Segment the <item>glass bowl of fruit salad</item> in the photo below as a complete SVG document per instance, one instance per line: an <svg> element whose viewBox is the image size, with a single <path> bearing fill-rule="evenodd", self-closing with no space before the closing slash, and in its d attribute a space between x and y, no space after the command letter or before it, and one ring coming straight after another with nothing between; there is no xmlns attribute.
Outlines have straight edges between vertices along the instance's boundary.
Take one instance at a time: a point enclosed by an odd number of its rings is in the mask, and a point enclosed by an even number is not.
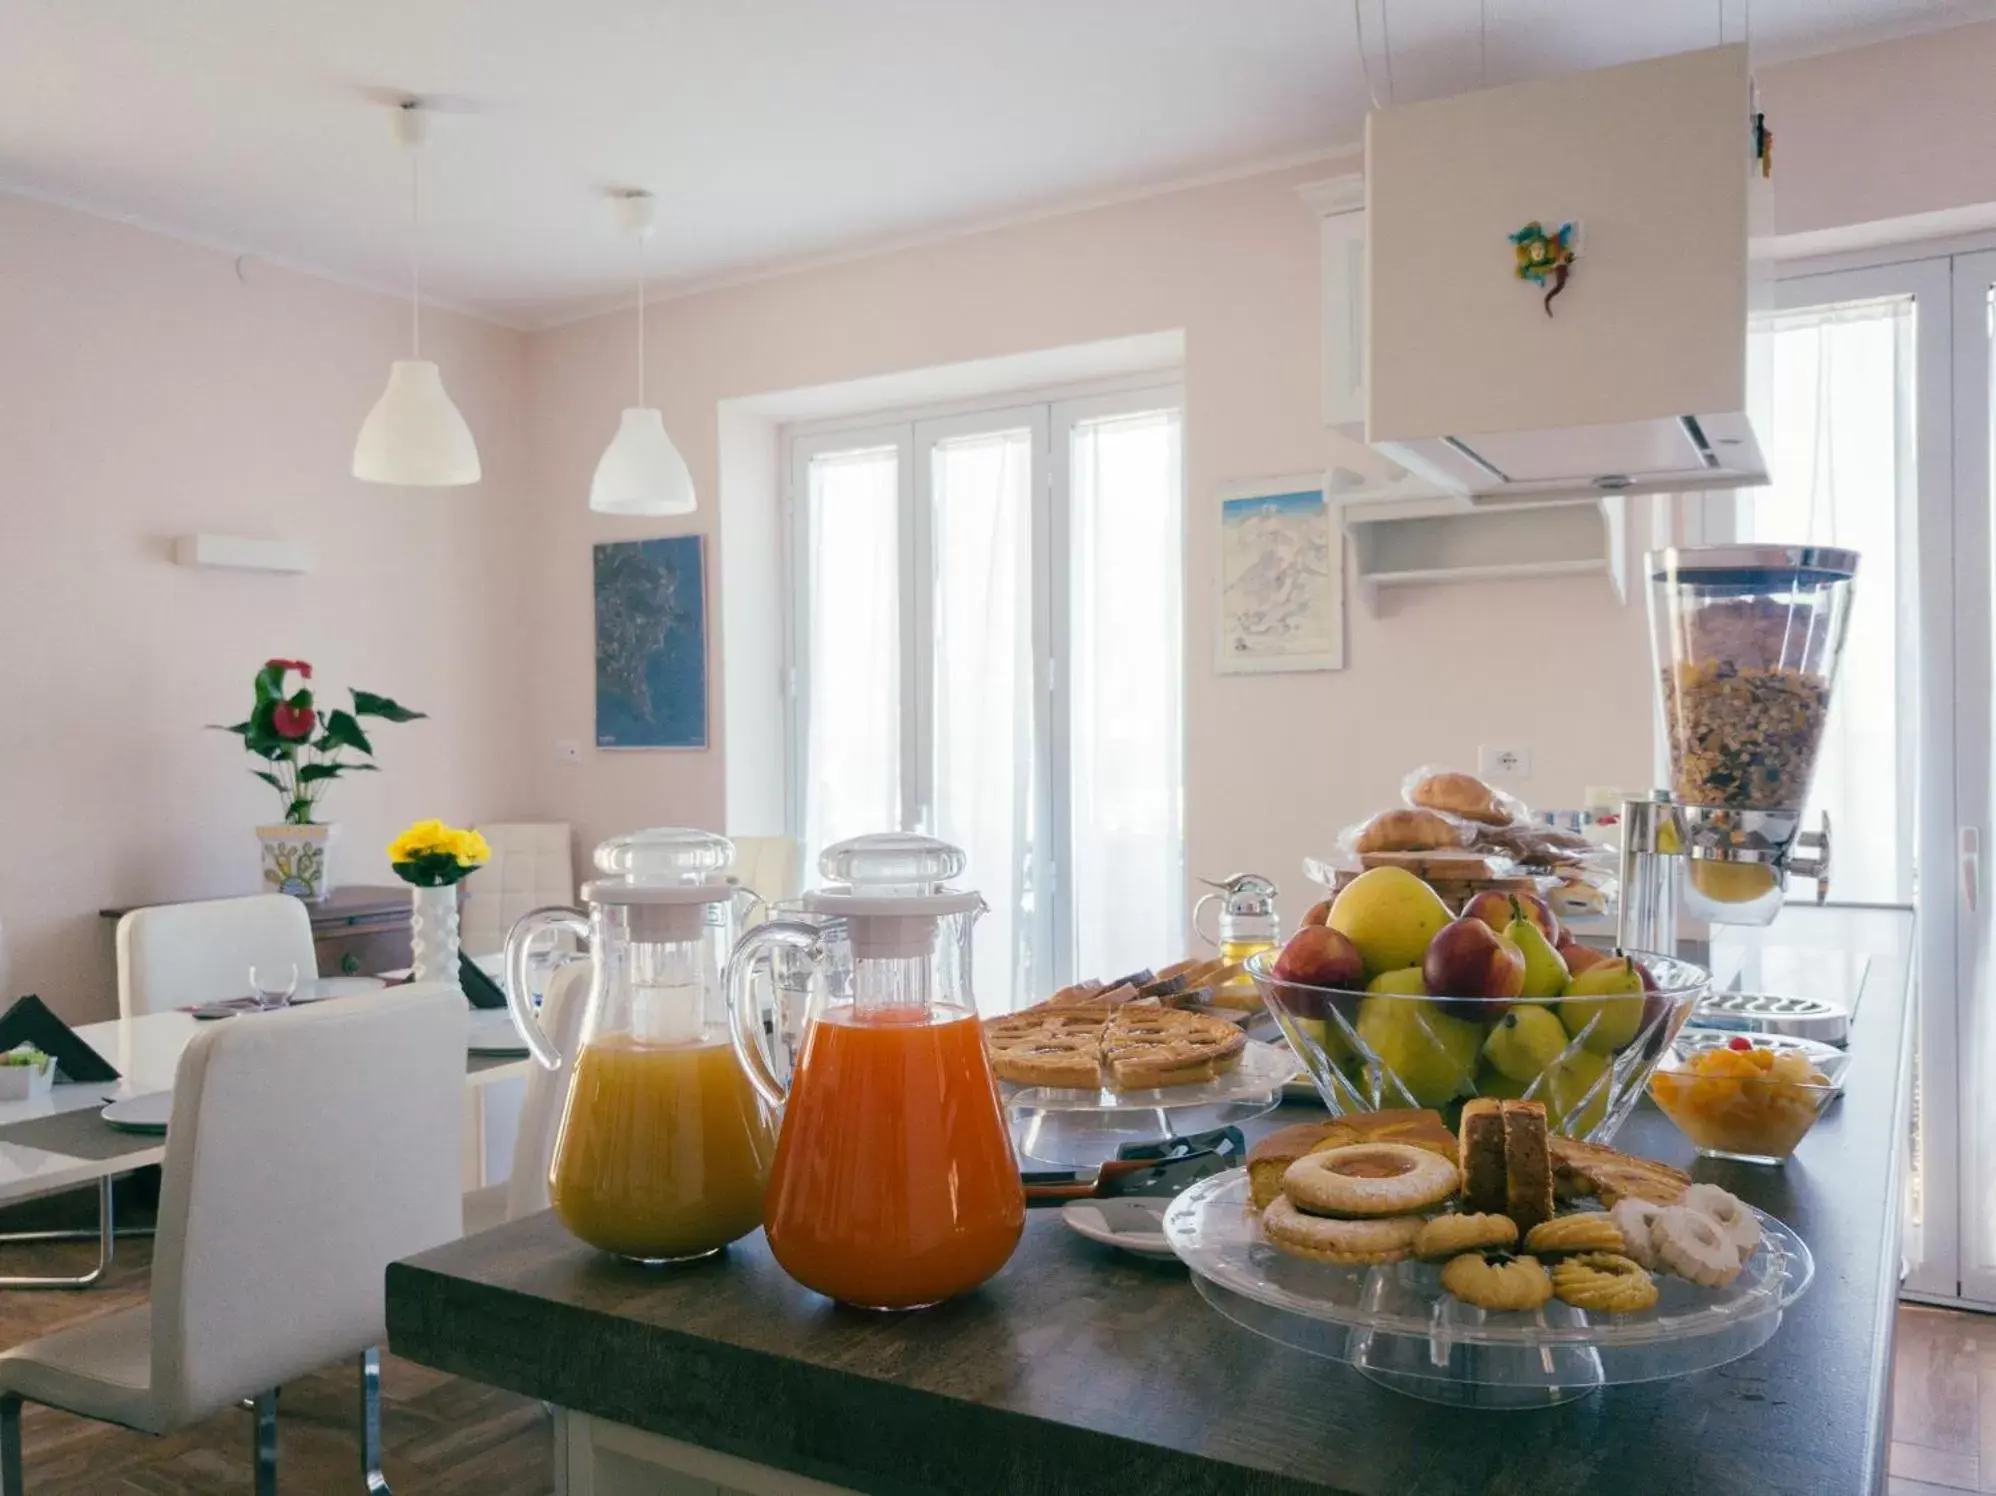
<svg viewBox="0 0 1996 1496"><path fill-rule="evenodd" d="M1403 1108L1436 1109L1453 1130L1465 1100L1478 1096L1541 1101L1554 1132L1597 1142L1611 1141L1711 982L1707 969L1660 954L1601 952L1575 942L1542 899L1531 893L1480 893L1456 916L1430 886L1403 869L1382 866L1353 879L1280 949L1259 953L1246 963L1261 995L1333 1115Z"/></svg>
<svg viewBox="0 0 1996 1496"><path fill-rule="evenodd" d="M1650 1093L1657 1104L1704 1156L1779 1166L1793 1151L1839 1093L1849 1057L1845 1052L1809 1039L1776 1035L1742 1035L1700 1031L1680 1035L1650 1078Z"/></svg>

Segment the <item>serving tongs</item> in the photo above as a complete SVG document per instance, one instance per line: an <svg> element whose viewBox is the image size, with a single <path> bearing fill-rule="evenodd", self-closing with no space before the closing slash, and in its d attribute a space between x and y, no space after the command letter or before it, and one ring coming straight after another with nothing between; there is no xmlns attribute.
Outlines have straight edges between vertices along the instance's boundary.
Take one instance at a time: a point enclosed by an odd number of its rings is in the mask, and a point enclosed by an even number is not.
<svg viewBox="0 0 1996 1496"><path fill-rule="evenodd" d="M1241 1166L1245 1156L1245 1142L1238 1128L1231 1126L1189 1136L1168 1138L1160 1142L1122 1145L1116 1157L1090 1168L1045 1171L1023 1170L1021 1175L1028 1204L1057 1203L1075 1199L1135 1196L1172 1197L1202 1178Z"/></svg>

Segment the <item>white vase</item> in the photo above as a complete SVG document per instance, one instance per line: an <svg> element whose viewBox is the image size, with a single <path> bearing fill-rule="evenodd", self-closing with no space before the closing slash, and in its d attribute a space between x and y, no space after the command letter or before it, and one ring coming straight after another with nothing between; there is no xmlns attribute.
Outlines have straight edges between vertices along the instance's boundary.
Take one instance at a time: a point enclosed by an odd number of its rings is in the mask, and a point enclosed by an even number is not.
<svg viewBox="0 0 1996 1496"><path fill-rule="evenodd" d="M456 985L459 979L459 889L454 885L435 887L413 886L412 955L412 979L417 982L446 982Z"/></svg>
<svg viewBox="0 0 1996 1496"><path fill-rule="evenodd" d="M284 893L310 901L323 901L329 893L328 868L329 844L335 827L330 824L300 825L283 824L257 826L256 831L262 846L262 877L265 890Z"/></svg>

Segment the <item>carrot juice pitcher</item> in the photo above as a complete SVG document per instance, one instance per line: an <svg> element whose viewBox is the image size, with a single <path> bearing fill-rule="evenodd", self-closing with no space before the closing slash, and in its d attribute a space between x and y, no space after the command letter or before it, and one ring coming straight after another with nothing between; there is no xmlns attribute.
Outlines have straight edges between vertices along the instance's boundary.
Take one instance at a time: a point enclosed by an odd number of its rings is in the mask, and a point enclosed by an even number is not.
<svg viewBox="0 0 1996 1496"><path fill-rule="evenodd" d="M819 865L828 885L804 896L816 924L774 920L745 935L730 960L727 986L736 1052L758 1093L784 1114L765 1210L766 1237L779 1264L803 1285L848 1304L881 1310L925 1307L976 1287L1005 1265L1024 1231L1024 1195L1003 1108L985 1052L971 986L971 924L986 908L978 895L945 886L964 866L964 853L946 843L909 834L858 837L825 850ZM755 963L785 950L822 967L787 1093L772 1072L749 986Z"/></svg>
<svg viewBox="0 0 1996 1496"><path fill-rule="evenodd" d="M594 855L600 875L582 888L590 917L563 908L534 911L515 924L507 941L508 1001L516 1024L537 1061L552 1070L563 1062L532 1013L528 997L527 950L537 934L555 928L586 941L595 964L549 1178L550 1205L570 1232L596 1248L652 1264L707 1256L759 1226L774 1143L774 1117L739 1066L729 1037L722 985L723 963L735 933L734 889L721 876L733 857L733 845L715 833L663 827L611 838Z"/></svg>

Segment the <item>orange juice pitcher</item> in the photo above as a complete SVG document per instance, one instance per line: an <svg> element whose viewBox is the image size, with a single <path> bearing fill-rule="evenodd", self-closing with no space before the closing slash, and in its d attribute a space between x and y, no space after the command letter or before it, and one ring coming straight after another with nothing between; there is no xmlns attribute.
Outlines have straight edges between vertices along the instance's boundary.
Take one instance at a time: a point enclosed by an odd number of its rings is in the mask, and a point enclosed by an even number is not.
<svg viewBox="0 0 1996 1496"><path fill-rule="evenodd" d="M655 1265L707 1256L761 1224L766 1183L775 1150L774 1114L742 1070L730 1038L722 980L724 959L734 937L736 890L723 879L734 849L724 837L685 828L660 828L612 838L596 850L597 877L582 889L590 917L568 909L540 909L522 918L508 935L508 1006L535 1059L552 1070L566 1063L538 1024L528 991L528 949L543 932L563 931L587 944L595 963L549 1177L550 1205L574 1236L605 1251Z"/></svg>
<svg viewBox="0 0 1996 1496"><path fill-rule="evenodd" d="M1023 1189L1002 1103L985 1053L971 985L970 926L986 907L977 894L946 886L965 866L962 851L929 837L891 834L857 838L828 848L819 864L828 885L804 897L814 923L775 920L745 935L730 960L727 985L735 1049L754 1088L784 1115L764 1211L771 1253L791 1276L821 1294L858 1307L891 1310L925 1307L975 1288L1005 1265L1024 1231ZM757 962L782 953L822 968L786 1091L769 1064L767 1027L757 1015L749 980Z"/></svg>

